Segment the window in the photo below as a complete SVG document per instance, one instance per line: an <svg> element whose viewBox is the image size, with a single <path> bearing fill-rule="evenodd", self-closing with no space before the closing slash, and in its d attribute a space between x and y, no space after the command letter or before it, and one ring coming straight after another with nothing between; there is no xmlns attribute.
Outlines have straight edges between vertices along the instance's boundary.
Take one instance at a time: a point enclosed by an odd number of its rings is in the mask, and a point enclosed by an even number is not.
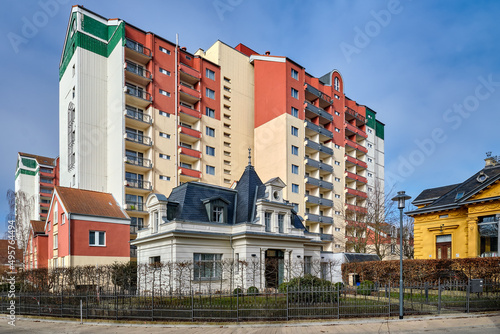
<svg viewBox="0 0 500 334"><path fill-rule="evenodd" d="M373 161L372 158L368 158L368 162L372 162Z"/></svg>
<svg viewBox="0 0 500 334"><path fill-rule="evenodd" d="M339 194L335 194L335 198L340 198L341 196Z"/></svg>
<svg viewBox="0 0 500 334"><path fill-rule="evenodd" d="M160 73L170 76L171 74L171 72L166 70L162 68L160 68L159 71Z"/></svg>
<svg viewBox="0 0 500 334"><path fill-rule="evenodd" d="M338 149L341 147L337 144L336 144L333 146L337 149Z"/></svg>
<svg viewBox="0 0 500 334"><path fill-rule="evenodd" d="M215 72L207 68L206 71L206 77L210 79L215 80Z"/></svg>
<svg viewBox="0 0 500 334"><path fill-rule="evenodd" d="M340 178L336 177L335 176L335 181L338 182L340 182Z"/></svg>
<svg viewBox="0 0 500 334"><path fill-rule="evenodd" d="M342 213L339 211L335 211L335 215L339 215Z"/></svg>
<svg viewBox="0 0 500 334"><path fill-rule="evenodd" d="M206 165L206 173L210 175L215 175L215 168L214 166Z"/></svg>
<svg viewBox="0 0 500 334"><path fill-rule="evenodd" d="M312 261L312 257L310 256L304 256L304 274L311 274Z"/></svg>
<svg viewBox="0 0 500 334"><path fill-rule="evenodd" d="M340 167L340 162L338 161L333 162L336 164L334 165L339 165Z"/></svg>
<svg viewBox="0 0 500 334"><path fill-rule="evenodd" d="M291 88L291 96L294 98L298 99L299 97L298 90L297 90L293 88Z"/></svg>
<svg viewBox="0 0 500 334"><path fill-rule="evenodd" d="M371 133L372 133L372 129L368 128L368 132Z"/></svg>
<svg viewBox="0 0 500 334"><path fill-rule="evenodd" d="M337 111L336 111L333 113L337 116L340 116L340 113Z"/></svg>
<svg viewBox="0 0 500 334"><path fill-rule="evenodd" d="M193 256L194 270L193 272L195 280L222 279L222 270L221 266L222 254L214 254L198 253L194 253Z"/></svg>
<svg viewBox="0 0 500 334"><path fill-rule="evenodd" d="M206 135L210 136L211 137L215 137L215 129L208 127L206 127Z"/></svg>
<svg viewBox="0 0 500 334"><path fill-rule="evenodd" d="M215 148L210 146L206 146L206 154L210 156L215 156Z"/></svg>
<svg viewBox="0 0 500 334"><path fill-rule="evenodd" d="M368 173L368 177L372 177L374 175L372 173Z"/></svg>
<svg viewBox="0 0 500 334"><path fill-rule="evenodd" d="M335 244L335 248L341 248L341 245L339 244Z"/></svg>
<svg viewBox="0 0 500 334"><path fill-rule="evenodd" d="M293 146L292 144L291 149L291 153L294 155L298 156L299 152L299 148L297 146Z"/></svg>
<svg viewBox="0 0 500 334"><path fill-rule="evenodd" d="M340 129L336 128L335 127L335 132L336 132L340 133Z"/></svg>
<svg viewBox="0 0 500 334"><path fill-rule="evenodd" d="M54 234L53 237L53 249L58 249L58 234Z"/></svg>
<svg viewBox="0 0 500 334"><path fill-rule="evenodd" d="M224 91L229 92L231 92L231 89L229 87L225 86L223 87Z"/></svg>
<svg viewBox="0 0 500 334"><path fill-rule="evenodd" d="M155 265L155 266L160 264L161 262L161 257L159 256L152 256L154 257L149 257L149 264L151 265Z"/></svg>
<svg viewBox="0 0 500 334"><path fill-rule="evenodd" d="M278 227L279 233L284 233L284 219L285 215L283 214L278 214Z"/></svg>
<svg viewBox="0 0 500 334"><path fill-rule="evenodd" d="M231 80L229 78L225 77L224 76L224 81L228 83L231 83Z"/></svg>
<svg viewBox="0 0 500 334"><path fill-rule="evenodd" d="M65 215L64 211L61 215L61 224L62 226L65 222Z"/></svg>
<svg viewBox="0 0 500 334"><path fill-rule="evenodd" d="M206 107L205 114L207 116L213 118L215 118L215 110L208 107Z"/></svg>
<svg viewBox="0 0 500 334"><path fill-rule="evenodd" d="M185 57L187 60L191 60L192 58L190 56L186 55Z"/></svg>
<svg viewBox="0 0 500 334"><path fill-rule="evenodd" d="M291 134L294 136L298 136L298 128L293 126L291 126Z"/></svg>
<svg viewBox="0 0 500 334"><path fill-rule="evenodd" d="M299 193L299 185L297 184L292 184L292 192L295 193Z"/></svg>
<svg viewBox="0 0 500 334"><path fill-rule="evenodd" d="M271 223L272 213L270 212L265 212L265 231L267 232L271 232Z"/></svg>
<svg viewBox="0 0 500 334"><path fill-rule="evenodd" d="M170 114L167 113L163 111L159 111L159 115L166 117L170 117Z"/></svg>
<svg viewBox="0 0 500 334"><path fill-rule="evenodd" d="M161 89L159 89L159 93L165 96L170 97L170 92L165 91Z"/></svg>
<svg viewBox="0 0 500 334"><path fill-rule="evenodd" d="M72 68L72 76L74 77L76 70L75 63Z"/></svg>
<svg viewBox="0 0 500 334"><path fill-rule="evenodd" d="M53 219L53 223L55 226L58 222L58 207L57 202L54 203Z"/></svg>
<svg viewBox="0 0 500 334"><path fill-rule="evenodd" d="M213 222L222 223L224 222L224 206L214 205L212 211L212 220Z"/></svg>
<svg viewBox="0 0 500 334"><path fill-rule="evenodd" d="M341 228L337 227L335 227L335 231L338 232L342 231L341 230Z"/></svg>
<svg viewBox="0 0 500 334"><path fill-rule="evenodd" d="M170 177L169 176L161 175L159 177L160 180L170 181Z"/></svg>
<svg viewBox="0 0 500 334"><path fill-rule="evenodd" d="M291 69L291 77L294 79L298 80L298 71L294 70L296 69Z"/></svg>
<svg viewBox="0 0 500 334"><path fill-rule="evenodd" d="M170 135L162 132L161 133L160 131L159 136L167 139L170 139Z"/></svg>
<svg viewBox="0 0 500 334"><path fill-rule="evenodd" d="M372 148L372 144L368 143L368 147L371 148Z"/></svg>
<svg viewBox="0 0 500 334"><path fill-rule="evenodd" d="M160 152L159 157L163 159L170 160L170 155L166 155L161 153Z"/></svg>
<svg viewBox="0 0 500 334"><path fill-rule="evenodd" d="M103 231L89 231L89 245L92 246L105 246L105 232Z"/></svg>
<svg viewBox="0 0 500 334"><path fill-rule="evenodd" d="M298 117L298 112L299 112L297 108L293 107L291 107L291 115L295 117Z"/></svg>
<svg viewBox="0 0 500 334"><path fill-rule="evenodd" d="M159 46L159 49L160 51L169 55L171 54L171 51L164 48L165 47Z"/></svg>
<svg viewBox="0 0 500 334"><path fill-rule="evenodd" d="M185 168L192 169L192 164L181 162L180 163L180 167Z"/></svg>
<svg viewBox="0 0 500 334"><path fill-rule="evenodd" d="M292 164L291 168L291 172L294 174L299 174L299 166L297 165Z"/></svg>
<svg viewBox="0 0 500 334"><path fill-rule="evenodd" d="M340 81L338 77L335 77L334 80L334 88L336 91L340 91Z"/></svg>
<svg viewBox="0 0 500 334"><path fill-rule="evenodd" d="M215 99L215 91L208 88L206 88L206 97L207 97L211 99Z"/></svg>

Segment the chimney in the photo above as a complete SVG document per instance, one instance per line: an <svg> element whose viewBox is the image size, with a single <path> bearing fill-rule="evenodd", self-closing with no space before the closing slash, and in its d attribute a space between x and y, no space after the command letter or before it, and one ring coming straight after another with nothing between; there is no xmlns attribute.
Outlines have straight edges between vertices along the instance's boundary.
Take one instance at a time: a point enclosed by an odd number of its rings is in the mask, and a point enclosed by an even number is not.
<svg viewBox="0 0 500 334"><path fill-rule="evenodd" d="M265 54L267 56L271 55L270 54L270 51L266 51Z"/></svg>
<svg viewBox="0 0 500 334"><path fill-rule="evenodd" d="M185 47L181 47L181 50L186 51L188 49Z"/></svg>
<svg viewBox="0 0 500 334"><path fill-rule="evenodd" d="M497 162L498 164L497 157L491 156L491 152L488 152L486 153L487 157L485 160L485 167L490 167L496 166Z"/></svg>

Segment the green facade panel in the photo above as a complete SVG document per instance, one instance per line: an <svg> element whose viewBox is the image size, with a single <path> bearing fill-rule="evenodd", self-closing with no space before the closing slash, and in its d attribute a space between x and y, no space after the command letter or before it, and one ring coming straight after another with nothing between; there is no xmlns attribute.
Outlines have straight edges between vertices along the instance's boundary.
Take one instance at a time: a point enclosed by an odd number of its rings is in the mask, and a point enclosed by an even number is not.
<svg viewBox="0 0 500 334"><path fill-rule="evenodd" d="M16 180L20 173L21 174L33 176L37 175L39 170L33 171L22 169L18 169L15 175L15 178Z"/></svg>
<svg viewBox="0 0 500 334"><path fill-rule="evenodd" d="M367 108L366 109L366 125L373 129L377 128L376 127L376 114L371 109Z"/></svg>
<svg viewBox="0 0 500 334"><path fill-rule="evenodd" d="M384 131L385 125L378 121L376 121L376 126L375 130L376 132L376 136L382 139L384 139Z"/></svg>
<svg viewBox="0 0 500 334"><path fill-rule="evenodd" d="M122 40L122 47L125 42L125 27L123 22L117 26L108 26L87 16L83 15L82 29L87 33L107 41L107 43L101 41L79 31L75 32L71 37L71 29L69 30L63 52L63 56L59 72L59 81L65 72L77 46L107 58L113 51L117 44ZM75 19L77 14L73 13L70 23L71 26L73 21Z"/></svg>
<svg viewBox="0 0 500 334"><path fill-rule="evenodd" d="M37 163L36 160L25 158L21 158L22 164L27 167L30 168L35 168L37 167Z"/></svg>

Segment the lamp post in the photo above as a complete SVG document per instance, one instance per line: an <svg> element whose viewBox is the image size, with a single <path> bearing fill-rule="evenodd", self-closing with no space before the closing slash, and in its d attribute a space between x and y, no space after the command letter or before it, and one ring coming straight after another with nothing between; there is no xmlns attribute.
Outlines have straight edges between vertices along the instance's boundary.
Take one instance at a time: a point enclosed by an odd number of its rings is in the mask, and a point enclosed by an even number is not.
<svg viewBox="0 0 500 334"><path fill-rule="evenodd" d="M398 208L400 211L400 279L399 308L399 319L403 319L403 210L405 207L405 201L411 198L411 197L405 194L405 191L399 191L397 196L391 199L398 203Z"/></svg>

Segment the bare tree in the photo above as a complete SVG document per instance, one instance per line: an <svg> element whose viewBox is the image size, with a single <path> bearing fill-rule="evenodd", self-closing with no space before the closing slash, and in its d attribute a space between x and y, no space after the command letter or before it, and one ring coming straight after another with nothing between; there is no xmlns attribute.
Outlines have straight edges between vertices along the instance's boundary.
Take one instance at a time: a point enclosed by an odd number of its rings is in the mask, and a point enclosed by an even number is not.
<svg viewBox="0 0 500 334"><path fill-rule="evenodd" d="M413 244L414 238L414 218L403 214L403 237L402 241L403 247L403 258L413 259L414 255L414 248ZM393 221L393 229L394 233L391 235L393 242L395 254L400 255L400 245L399 241L400 237L400 228L399 215L398 219ZM411 203L407 211L412 211L417 208L413 205Z"/></svg>
<svg viewBox="0 0 500 334"><path fill-rule="evenodd" d="M28 196L25 192L21 191L15 192L11 189L9 189L6 195L9 207L8 220L15 220L16 230L16 237L19 249L23 249L28 244L30 221L39 217L35 217L35 200L34 196Z"/></svg>

